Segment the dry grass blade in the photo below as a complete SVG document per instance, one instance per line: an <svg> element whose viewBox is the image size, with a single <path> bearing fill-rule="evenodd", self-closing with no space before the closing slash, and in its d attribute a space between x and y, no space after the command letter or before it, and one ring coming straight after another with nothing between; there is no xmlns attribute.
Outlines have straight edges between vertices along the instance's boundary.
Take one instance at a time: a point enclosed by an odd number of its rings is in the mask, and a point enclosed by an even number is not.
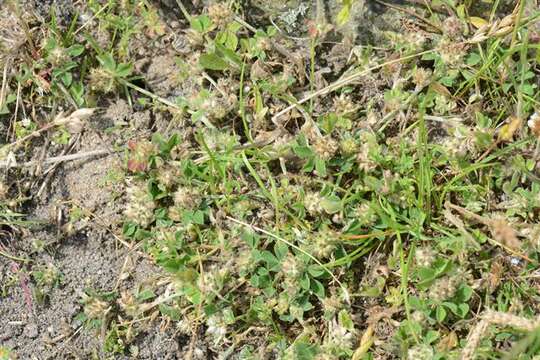
<svg viewBox="0 0 540 360"><path fill-rule="evenodd" d="M481 315L481 319L469 333L466 346L463 348L460 359L463 360L472 360L476 358L474 355L484 336L489 325L497 325L507 327L511 327L523 331L532 332L540 327L540 316L535 319L531 319L507 313L491 310L487 310Z"/></svg>
<svg viewBox="0 0 540 360"><path fill-rule="evenodd" d="M482 319L470 332L467 338L467 344L462 351L460 359L463 360L470 360L474 359L474 354L480 343L486 331L489 324L486 320Z"/></svg>
<svg viewBox="0 0 540 360"><path fill-rule="evenodd" d="M307 102L319 96L326 95L335 91L374 71L393 64L412 59L434 52L437 49L431 49L385 62L371 67L367 69L361 70L336 81L322 89L316 91L312 93L293 104L280 111L272 117L272 122L277 125L279 125L278 119L290 111Z"/></svg>

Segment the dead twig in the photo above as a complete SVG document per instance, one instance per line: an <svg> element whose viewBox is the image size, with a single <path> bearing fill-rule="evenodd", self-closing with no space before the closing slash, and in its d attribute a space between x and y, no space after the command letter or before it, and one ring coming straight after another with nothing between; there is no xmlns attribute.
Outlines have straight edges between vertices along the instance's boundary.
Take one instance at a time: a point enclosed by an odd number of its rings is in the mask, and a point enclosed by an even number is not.
<svg viewBox="0 0 540 360"><path fill-rule="evenodd" d="M74 154L64 155L46 158L43 161L44 164L48 164L61 162L78 160L93 157L112 154L116 151L107 150L101 149L103 150L95 150L87 152L82 152ZM15 168L30 167L35 165L40 161L30 161L22 163L11 163L8 161L0 161L0 168Z"/></svg>
<svg viewBox="0 0 540 360"><path fill-rule="evenodd" d="M61 162L56 162L44 172L45 178L42 183L36 195L36 198L40 198L47 185L50 181L54 172ZM75 140L70 141L70 143L66 146L61 155L62 156L66 156L68 152L72 150L74 146L78 141L79 140L81 135L79 134Z"/></svg>

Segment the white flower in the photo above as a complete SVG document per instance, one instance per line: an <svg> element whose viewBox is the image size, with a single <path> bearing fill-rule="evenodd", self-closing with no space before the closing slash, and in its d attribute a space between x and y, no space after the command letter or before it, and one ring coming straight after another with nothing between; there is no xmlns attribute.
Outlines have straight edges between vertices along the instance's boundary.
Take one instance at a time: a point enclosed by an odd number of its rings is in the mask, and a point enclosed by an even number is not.
<svg viewBox="0 0 540 360"><path fill-rule="evenodd" d="M224 341L227 332L227 328L222 318L219 314L214 314L209 317L206 322L207 326L206 333L212 336L216 345Z"/></svg>

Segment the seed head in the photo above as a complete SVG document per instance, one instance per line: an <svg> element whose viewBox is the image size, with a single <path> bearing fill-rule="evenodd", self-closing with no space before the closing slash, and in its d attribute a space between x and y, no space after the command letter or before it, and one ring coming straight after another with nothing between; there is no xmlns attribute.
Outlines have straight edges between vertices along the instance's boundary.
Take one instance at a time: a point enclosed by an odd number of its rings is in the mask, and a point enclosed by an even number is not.
<svg viewBox="0 0 540 360"><path fill-rule="evenodd" d="M325 228L320 231L314 234L311 240L310 248L313 255L318 258L323 259L328 258L332 254L336 247L336 242L333 235L331 231Z"/></svg>
<svg viewBox="0 0 540 360"><path fill-rule="evenodd" d="M222 2L217 3L213 4L208 7L208 15L212 21L219 29L223 29L223 28L232 21L233 13L226 3Z"/></svg>
<svg viewBox="0 0 540 360"><path fill-rule="evenodd" d="M430 83L432 74L432 70L426 68L420 67L418 67L414 69L412 79L416 87L416 89L421 89L428 85Z"/></svg>
<svg viewBox="0 0 540 360"><path fill-rule="evenodd" d="M429 267L432 265L435 260L435 253L432 249L428 247L423 247L425 248L420 248L416 250L415 255L415 260L417 265L423 267Z"/></svg>
<svg viewBox="0 0 540 360"><path fill-rule="evenodd" d="M529 119L527 123L528 126L531 130L534 136L536 136L539 140L540 138L540 114L536 111Z"/></svg>
<svg viewBox="0 0 540 360"><path fill-rule="evenodd" d="M3 201L7 199L7 195L8 195L9 188L4 182L0 181L0 201Z"/></svg>
<svg viewBox="0 0 540 360"><path fill-rule="evenodd" d="M304 269L304 265L297 257L290 253L289 253L283 261L282 264L282 270L283 274L287 277L294 278L299 278L303 273Z"/></svg>
<svg viewBox="0 0 540 360"><path fill-rule="evenodd" d="M334 156L338 149L338 145L336 140L329 136L324 137L316 137L313 143L313 149L318 156L323 160L330 160Z"/></svg>
<svg viewBox="0 0 540 360"><path fill-rule="evenodd" d="M461 36L463 32L463 25L460 19L454 16L453 16L446 18L443 24L442 29L444 34L450 38L457 38Z"/></svg>
<svg viewBox="0 0 540 360"><path fill-rule="evenodd" d="M180 174L179 168L175 166L169 164L164 166L159 170L159 171L157 175L157 179L159 183L163 185L165 188L170 189L175 185L178 178Z"/></svg>
<svg viewBox="0 0 540 360"><path fill-rule="evenodd" d="M125 212L125 216L130 220L146 228L154 219L153 213L156 206L154 202L150 197L146 190L145 184L135 183L126 189L127 195L127 206Z"/></svg>
<svg viewBox="0 0 540 360"><path fill-rule="evenodd" d="M212 315L208 318L206 322L207 328L206 333L213 339L215 344L218 345L224 341L227 334L227 326L222 316L218 313Z"/></svg>
<svg viewBox="0 0 540 360"><path fill-rule="evenodd" d="M407 353L407 359L410 360L430 360L434 358L434 352L432 347L428 345L420 344L422 345L417 345L409 349Z"/></svg>
<svg viewBox="0 0 540 360"><path fill-rule="evenodd" d="M109 312L111 308L108 303L96 297L92 296L84 295L83 300L85 304L84 308L84 312L89 319L103 319L108 312Z"/></svg>
<svg viewBox="0 0 540 360"><path fill-rule="evenodd" d="M94 68L90 70L89 79L89 85L91 90L96 92L109 93L115 91L115 84L114 77L111 73L106 70L102 68Z"/></svg>
<svg viewBox="0 0 540 360"><path fill-rule="evenodd" d="M334 112L339 116L344 116L349 114L355 111L356 107L354 103L349 96L342 94L338 97L334 98L333 105Z"/></svg>
<svg viewBox="0 0 540 360"><path fill-rule="evenodd" d="M121 293L121 297L117 301L120 307L125 313L127 315L133 318L136 318L140 313L139 309L139 305L136 301L135 297L129 292L125 291Z"/></svg>
<svg viewBox="0 0 540 360"><path fill-rule="evenodd" d="M434 282L429 291L429 298L437 302L441 302L450 298L454 296L457 290L457 287L459 283L459 278L455 277L444 276L444 277L438 279Z"/></svg>
<svg viewBox="0 0 540 360"><path fill-rule="evenodd" d="M66 62L69 58L64 49L59 47L55 47L50 53L48 57L49 62L54 66L59 66Z"/></svg>
<svg viewBox="0 0 540 360"><path fill-rule="evenodd" d="M358 150L358 145L355 140L351 137L348 137L341 140L340 145L340 149L343 154L347 155L351 155L357 152Z"/></svg>
<svg viewBox="0 0 540 360"><path fill-rule="evenodd" d="M200 199L198 191L194 188L183 187L179 187L174 194L174 204L178 207L185 209L191 210L195 208L199 205Z"/></svg>
<svg viewBox="0 0 540 360"><path fill-rule="evenodd" d="M322 206L322 202L323 198L321 197L319 193L313 192L307 192L304 198L304 206L306 210L310 215L315 216L322 214L324 210Z"/></svg>
<svg viewBox="0 0 540 360"><path fill-rule="evenodd" d="M444 38L439 42L439 54L444 63L449 66L453 68L457 68L463 65L463 60L467 52L466 47L463 43L457 43L450 39Z"/></svg>

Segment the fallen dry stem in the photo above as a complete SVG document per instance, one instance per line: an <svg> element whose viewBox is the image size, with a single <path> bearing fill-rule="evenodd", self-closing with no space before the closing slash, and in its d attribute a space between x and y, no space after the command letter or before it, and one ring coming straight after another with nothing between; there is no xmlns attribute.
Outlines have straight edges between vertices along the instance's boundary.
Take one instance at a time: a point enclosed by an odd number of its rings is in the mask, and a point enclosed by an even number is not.
<svg viewBox="0 0 540 360"><path fill-rule="evenodd" d="M17 163L13 164L8 161L0 161L0 168L16 168L29 167L40 164L46 164L78 160L82 159L87 158L111 154L116 152L109 150L105 150L97 150L86 152L80 152L80 153L51 157L44 159L42 162L38 161L30 161L22 163Z"/></svg>

